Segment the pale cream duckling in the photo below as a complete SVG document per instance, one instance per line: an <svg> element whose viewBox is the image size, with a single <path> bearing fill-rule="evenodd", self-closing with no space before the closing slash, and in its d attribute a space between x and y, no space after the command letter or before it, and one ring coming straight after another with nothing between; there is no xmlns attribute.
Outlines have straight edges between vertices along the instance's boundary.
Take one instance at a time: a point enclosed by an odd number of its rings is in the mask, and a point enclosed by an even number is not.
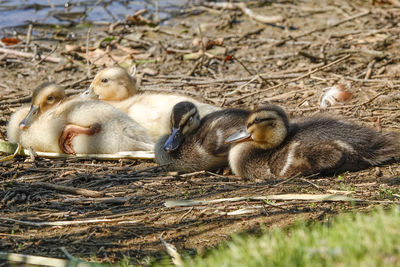
<svg viewBox="0 0 400 267"><path fill-rule="evenodd" d="M92 99L98 99L109 103L125 112L134 120L144 127L149 133L155 142L161 136L168 133L170 129L169 123L172 109L175 104L182 101L190 101L194 103L198 109L201 117L207 114L220 109L214 106L199 102L187 96L179 95L155 93L150 93L138 94L135 79L129 75L125 69L118 67L110 67L99 72L95 77L90 86L81 96Z"/></svg>
<svg viewBox="0 0 400 267"><path fill-rule="evenodd" d="M383 134L369 128L326 117L314 117L304 118L295 122L289 122L286 114L279 106L268 105L252 111L247 120L245 127L228 138L226 143L235 143L229 153L229 162L232 169L235 174L244 178L254 179L289 178L297 175L324 174L330 174L348 171L354 171L398 159L400 158L400 134L393 132Z"/></svg>
<svg viewBox="0 0 400 267"><path fill-rule="evenodd" d="M181 171L186 172L201 170L212 170L228 166L228 153L230 145L224 143L225 139L240 128L240 126L244 124L249 112L244 110L236 109L230 109L222 110L211 113L200 119L200 115L196 106L192 102L185 101L179 103L174 106L171 114L170 125L170 134L161 137L157 142L155 146L155 159L158 164L163 165L169 170Z"/></svg>
<svg viewBox="0 0 400 267"><path fill-rule="evenodd" d="M26 124L32 124L32 120L36 114L40 113L41 114L45 112L64 99L65 99L65 93L63 89L57 85L51 82L47 82L42 84L33 91L32 100L34 99L39 100L38 92L42 92L43 96L47 92L53 92L53 94L49 95L49 99L42 99L41 103L37 103L19 108L16 112L11 115L10 120L7 126L7 138L10 142L21 143L21 134L23 134L24 138L27 138L28 134L23 132L23 130L27 130ZM55 146L49 142L46 150L41 151L53 151L58 149L58 143L54 143ZM39 135L32 135L34 138ZM35 127L40 127L35 124L34 128ZM33 130L29 130L30 133Z"/></svg>
<svg viewBox="0 0 400 267"><path fill-rule="evenodd" d="M32 98L32 104L30 110L19 124L20 129L18 137L14 128L21 117L21 114L26 113L26 107L17 112L18 115L13 116L8 128L8 137L10 141L20 142L23 147L31 147L36 151L66 153L92 154L109 153L114 153L122 151L143 150L151 150L153 146L153 142L145 129L132 120L125 114L119 110L108 104L100 101L85 101L78 98L72 99L66 99L64 91L61 87L51 83L46 83L34 90Z"/></svg>

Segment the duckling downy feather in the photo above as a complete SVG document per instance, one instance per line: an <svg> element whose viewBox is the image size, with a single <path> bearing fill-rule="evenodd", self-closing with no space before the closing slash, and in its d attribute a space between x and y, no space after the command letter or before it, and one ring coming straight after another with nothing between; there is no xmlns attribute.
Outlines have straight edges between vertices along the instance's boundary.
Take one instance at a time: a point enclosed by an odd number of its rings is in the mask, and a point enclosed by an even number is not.
<svg viewBox="0 0 400 267"><path fill-rule="evenodd" d="M207 115L200 120L200 116L196 107L193 103L185 101L177 104L173 107L170 123L170 133L161 137L157 142L155 146L155 154L156 162L162 165L166 165L166 169L187 172L201 170L213 170L228 165L228 153L230 145L225 144L225 139L237 130L245 121L248 115L247 111L236 109L228 109L214 112Z"/></svg>
<svg viewBox="0 0 400 267"><path fill-rule="evenodd" d="M346 171L354 171L381 164L388 161L400 159L400 134L395 132L380 133L372 129L329 117L309 117L290 122L285 113L279 106L268 105L252 111L243 128L227 139L227 143L235 143L229 153L229 163L234 173L241 177L253 179L261 178L265 179L289 177L300 175L306 175L319 173L326 174L338 173Z"/></svg>
<svg viewBox="0 0 400 267"><path fill-rule="evenodd" d="M126 113L134 120L144 127L153 138L155 142L160 136L169 133L169 124L171 113L173 106L179 102L186 101L190 101L194 103L198 109L201 117L209 113L220 109L220 108L197 101L190 97L181 95L154 93L146 93L138 94L135 79L130 76L125 69L118 67L111 67L100 71L95 77L90 86L86 91L82 93L82 97L93 99L98 99L106 102L120 109Z"/></svg>

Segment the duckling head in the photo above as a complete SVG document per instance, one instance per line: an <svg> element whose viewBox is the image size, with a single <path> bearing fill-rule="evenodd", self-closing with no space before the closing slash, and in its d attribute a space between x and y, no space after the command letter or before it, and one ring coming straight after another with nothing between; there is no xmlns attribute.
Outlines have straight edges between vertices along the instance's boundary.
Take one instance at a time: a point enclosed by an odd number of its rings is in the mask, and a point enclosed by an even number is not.
<svg viewBox="0 0 400 267"><path fill-rule="evenodd" d="M63 88L55 83L48 82L42 84L36 88L33 92L32 97L31 106L29 111L25 118L21 121L19 125L22 130L26 130L31 124L35 119L43 113L62 101L65 97L65 92Z"/></svg>
<svg viewBox="0 0 400 267"><path fill-rule="evenodd" d="M200 123L200 116L198 110L192 102L184 101L178 103L173 107L171 115L171 133L168 138L164 144L163 149L168 152L176 151L184 141L185 136L195 131L199 127Z"/></svg>
<svg viewBox="0 0 400 267"><path fill-rule="evenodd" d="M271 149L280 145L288 135L289 123L286 113L280 107L272 105L268 105L263 107L258 108L251 112L246 122L246 125L226 139L225 143L236 143L250 141L255 146L264 149Z"/></svg>
<svg viewBox="0 0 400 267"><path fill-rule="evenodd" d="M118 67L110 67L105 69L104 69L97 74L93 80L89 88L81 94L81 98L92 99L96 99L108 101L120 101L128 98L133 95L137 93L136 81L124 68Z"/></svg>

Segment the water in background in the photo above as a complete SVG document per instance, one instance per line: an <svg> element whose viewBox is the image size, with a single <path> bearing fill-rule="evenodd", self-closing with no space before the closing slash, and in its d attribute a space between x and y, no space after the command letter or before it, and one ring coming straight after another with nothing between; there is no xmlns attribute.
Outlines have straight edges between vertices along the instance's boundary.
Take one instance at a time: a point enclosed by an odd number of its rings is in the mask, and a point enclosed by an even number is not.
<svg viewBox="0 0 400 267"><path fill-rule="evenodd" d="M161 21L169 18L173 12L179 10L191 0L138 0L134 1L130 0L43 0L0 0L0 29L10 28L26 25L31 21L42 24L62 24L67 22L56 18L55 13L64 12L74 12L78 13L85 12L87 16L81 16L75 20L79 21L93 21L91 22L102 21L111 22L124 19L128 15L132 15L137 11L144 8L155 14L156 6L158 2L158 16Z"/></svg>

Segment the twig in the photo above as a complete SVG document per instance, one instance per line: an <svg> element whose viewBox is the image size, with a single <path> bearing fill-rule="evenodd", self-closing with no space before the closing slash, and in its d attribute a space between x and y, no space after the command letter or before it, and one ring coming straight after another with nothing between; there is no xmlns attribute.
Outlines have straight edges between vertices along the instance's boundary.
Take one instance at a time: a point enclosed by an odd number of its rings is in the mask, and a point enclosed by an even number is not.
<svg viewBox="0 0 400 267"><path fill-rule="evenodd" d="M45 61L49 56L55 52L58 47L57 43L54 48L53 47L52 51L42 58L36 63L32 66L34 67L38 66L41 62Z"/></svg>
<svg viewBox="0 0 400 267"><path fill-rule="evenodd" d="M247 7L245 3L240 3L222 2L220 3L211 3L205 4L208 6L212 8L231 9L240 9L243 13L256 21L263 23L267 23L265 24L279 22L283 20L283 16L279 15L273 16L265 16L257 14L256 14L251 10Z"/></svg>
<svg viewBox="0 0 400 267"><path fill-rule="evenodd" d="M345 54L360 54L374 58L379 59L381 59L387 56L388 54L384 52L380 51L373 50L367 49L338 49L328 54L328 56L331 56Z"/></svg>
<svg viewBox="0 0 400 267"><path fill-rule="evenodd" d="M31 37L33 28L33 24L31 22L28 27L26 39L25 44L25 51L27 52L31 41Z"/></svg>
<svg viewBox="0 0 400 267"><path fill-rule="evenodd" d="M53 190L71 193L88 197L94 197L94 198L98 197L102 197L105 195L104 192L95 191L86 189L72 187L59 185L52 184L41 182L40 183L36 183L32 185L34 186L41 187Z"/></svg>
<svg viewBox="0 0 400 267"><path fill-rule="evenodd" d="M69 266L80 267L94 267L109 266L107 265L94 262L87 262L83 260L73 257L69 260L47 257L22 254L10 253L0 252L0 259L1 259L13 262L21 263L22 266L29 265L40 266L63 267Z"/></svg>
<svg viewBox="0 0 400 267"><path fill-rule="evenodd" d="M316 185L317 184L310 182L312 181L307 181L309 180L302 178L300 178L298 179L309 184L316 188L316 189L321 190L320 186Z"/></svg>
<svg viewBox="0 0 400 267"><path fill-rule="evenodd" d="M33 226L39 227L46 226L64 226L75 225L86 224L97 223L116 222L120 222L124 220L125 219L120 218L116 219L94 219L84 220L68 221L64 221L44 222L35 222L18 220L10 218L4 217L0 217L0 220L17 223L19 224Z"/></svg>
<svg viewBox="0 0 400 267"><path fill-rule="evenodd" d="M185 217L192 211L194 207L191 207L188 211L181 216L178 221L181 222L184 218Z"/></svg>
<svg viewBox="0 0 400 267"><path fill-rule="evenodd" d="M276 208L284 210L288 210L286 208L279 206L281 205L276 205L268 202L266 201L265 200L263 204Z"/></svg>
<svg viewBox="0 0 400 267"><path fill-rule="evenodd" d="M263 92L278 88L284 85L295 82L311 75L312 74L317 72L328 68L350 57L352 55L347 55L345 56L340 58L332 62L321 67L316 68L313 70L296 78L286 81L274 86L248 94L242 97L236 99L230 102L229 104L239 101L257 94L263 93Z"/></svg>
<svg viewBox="0 0 400 267"><path fill-rule="evenodd" d="M330 201L365 201L362 200L345 196L336 194L283 194L281 195L255 196L245 197L225 198L209 200L173 200L165 201L164 205L169 208L171 207L184 206L191 206L204 205L225 202L250 201L251 200L255 201L274 200L304 200L321 202Z"/></svg>
<svg viewBox="0 0 400 267"><path fill-rule="evenodd" d="M199 67L202 68L203 64L206 51L206 48L204 43L202 31L199 23L198 27L200 40L201 46L202 47L201 50L201 58Z"/></svg>
<svg viewBox="0 0 400 267"><path fill-rule="evenodd" d="M87 33L86 44L86 53L87 73L87 77L90 77L91 75L90 65L89 54L89 43L91 28L90 26Z"/></svg>
<svg viewBox="0 0 400 267"><path fill-rule="evenodd" d="M186 173L178 175L181 177L185 177L185 178L199 175L200 174L205 174L209 172L202 170L203 171L198 171L190 173Z"/></svg>
<svg viewBox="0 0 400 267"><path fill-rule="evenodd" d="M248 37L251 35L258 34L262 32L265 28L266 27L264 27L251 31L247 32L239 37L236 41L237 42L239 42Z"/></svg>
<svg viewBox="0 0 400 267"><path fill-rule="evenodd" d="M114 197L94 198L84 198L78 197L80 198L71 198L65 199L64 198L63 203L79 203L90 202L114 204L120 204L125 203L132 198L126 197Z"/></svg>
<svg viewBox="0 0 400 267"><path fill-rule="evenodd" d="M80 259L75 257L68 252L65 247L61 247L60 249L71 262L77 263L77 265L80 263L86 263L86 261Z"/></svg>
<svg viewBox="0 0 400 267"><path fill-rule="evenodd" d="M366 80L370 78L372 73L372 71L374 67L374 66L377 61L378 60L374 59L368 64L366 73L364 77L364 80Z"/></svg>
<svg viewBox="0 0 400 267"><path fill-rule="evenodd" d="M200 64L202 60L202 58L200 59L198 59L195 64L192 68L186 75L190 76L194 75L193 74L200 65Z"/></svg>
<svg viewBox="0 0 400 267"><path fill-rule="evenodd" d="M10 253L0 252L0 259L15 262L26 264L37 265L43 265L44 262L48 266L52 266L56 267L69 266L67 260L55 258L28 255L22 254Z"/></svg>
<svg viewBox="0 0 400 267"><path fill-rule="evenodd" d="M276 184L271 187L277 187L284 184L288 183L294 180L300 176L299 174L297 175L295 175L295 176L288 179L284 179L283 181Z"/></svg>
<svg viewBox="0 0 400 267"><path fill-rule="evenodd" d="M237 59L239 58L233 57L233 60L238 62L250 75L255 75L240 61L242 60Z"/></svg>
<svg viewBox="0 0 400 267"><path fill-rule="evenodd" d="M78 84L80 84L85 81L90 79L90 77L84 77L76 81L74 81L70 83L64 85L65 88L68 88L73 87Z"/></svg>
<svg viewBox="0 0 400 267"><path fill-rule="evenodd" d="M296 36L287 38L276 44L274 45L278 46L282 45L288 41L297 39L311 34L317 32L326 30L330 28L332 28L349 21L368 15L370 12L371 11L367 10L353 16L349 17L337 22L332 24L328 26L323 27L311 30L302 34L300 34Z"/></svg>
<svg viewBox="0 0 400 267"><path fill-rule="evenodd" d="M24 52L20 51L16 51L11 49L4 48L0 48L0 53L7 54L18 56L30 58L32 58L36 55L33 53ZM60 63L64 60L61 58L51 57L49 56L44 58L44 60L49 62L56 63Z"/></svg>
<svg viewBox="0 0 400 267"><path fill-rule="evenodd" d="M159 239L166 249L167 253L171 256L173 263L177 266L182 266L184 265L183 262L181 255L178 252L175 246L171 244L166 242L162 237L163 236L159 235Z"/></svg>
<svg viewBox="0 0 400 267"><path fill-rule="evenodd" d="M277 184L273 185L273 187L276 187L289 182L296 179L300 177L301 175L302 174L298 173L292 177L281 182ZM321 173L316 173L303 177L305 178L309 178L314 177L319 175Z"/></svg>
<svg viewBox="0 0 400 267"><path fill-rule="evenodd" d="M51 152L35 152L39 157L50 158L74 158L91 159L108 160L131 159L154 159L154 151L123 151L113 154L77 154L73 155ZM2 152L10 154L14 153L18 146L18 144L8 142L0 139L0 152ZM30 154L28 149L22 149L18 154L25 156L29 156Z"/></svg>

